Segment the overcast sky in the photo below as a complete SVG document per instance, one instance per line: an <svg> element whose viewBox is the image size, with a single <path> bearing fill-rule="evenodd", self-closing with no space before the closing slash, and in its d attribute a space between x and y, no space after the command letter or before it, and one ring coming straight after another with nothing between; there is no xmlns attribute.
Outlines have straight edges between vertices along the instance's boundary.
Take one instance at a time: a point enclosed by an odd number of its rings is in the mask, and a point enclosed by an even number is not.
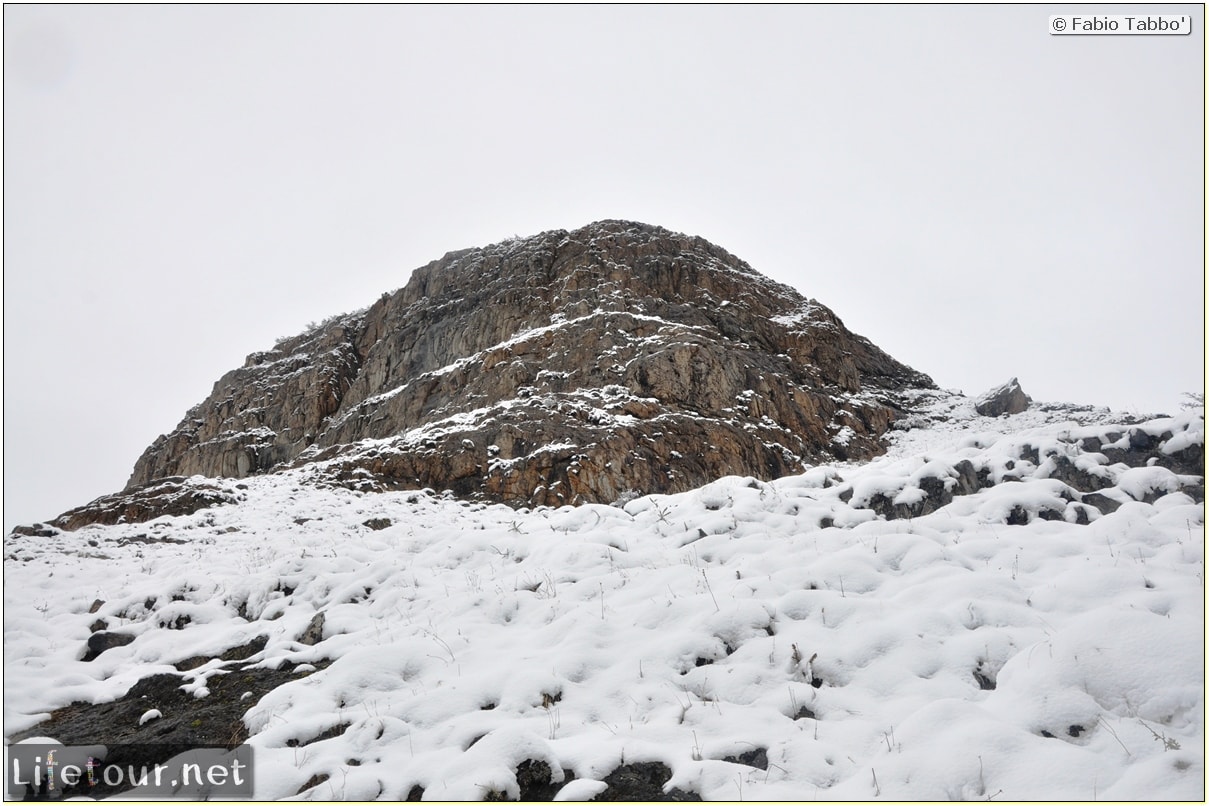
<svg viewBox="0 0 1209 806"><path fill-rule="evenodd" d="M1059 37L1048 34L1048 15L1081 7L638 7L6 6L4 14L4 527L48 518L123 486L137 457L246 356L329 315L363 307L447 251L607 218L637 220L704 237L835 310L848 326L942 385L976 394L1015 375L1035 399L1095 403L1132 411L1177 411L1183 392L1204 386L1204 21L1201 6L1144 7L1194 16L1191 37Z"/></svg>

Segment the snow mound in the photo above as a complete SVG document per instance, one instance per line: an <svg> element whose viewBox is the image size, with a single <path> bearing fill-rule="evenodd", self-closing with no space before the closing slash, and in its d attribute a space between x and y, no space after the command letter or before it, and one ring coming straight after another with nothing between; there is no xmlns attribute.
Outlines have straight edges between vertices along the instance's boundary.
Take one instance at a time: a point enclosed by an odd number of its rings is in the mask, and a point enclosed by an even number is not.
<svg viewBox="0 0 1209 806"><path fill-rule="evenodd" d="M1199 411L1130 427L1102 420L1049 422L1032 410L1008 419L968 417L961 428L908 431L889 455L867 465L820 468L770 483L732 476L683 494L640 497L619 506L526 510L461 502L429 492L368 493L308 485L303 470L247 479L241 503L155 521L8 538L5 562L5 728L9 741L52 730L45 717L63 705L114 701L150 674L174 673L194 700L205 700L220 675L292 667L296 677L248 704L243 722L256 753L256 798L441 799L517 798L541 783L555 799L584 799L606 791L610 775L631 765L664 765L672 775L660 786L723 800L1200 799L1204 792L1204 481L1170 459L1204 447L1204 422ZM97 620L105 633L127 637L83 661ZM150 705L141 711L149 729L180 715ZM258 640L254 654L237 661L219 656Z"/></svg>

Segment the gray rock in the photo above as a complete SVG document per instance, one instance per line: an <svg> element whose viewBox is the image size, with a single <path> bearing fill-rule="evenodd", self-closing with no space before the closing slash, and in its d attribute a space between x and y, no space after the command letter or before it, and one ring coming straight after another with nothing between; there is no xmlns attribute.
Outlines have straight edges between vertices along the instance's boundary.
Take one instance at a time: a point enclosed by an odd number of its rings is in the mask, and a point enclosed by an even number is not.
<svg viewBox="0 0 1209 806"><path fill-rule="evenodd" d="M1082 498L1083 503L1097 509L1103 514L1110 514L1120 508L1121 502L1101 493L1087 493Z"/></svg>
<svg viewBox="0 0 1209 806"><path fill-rule="evenodd" d="M104 631L99 631L94 633L88 638L86 651L81 660L89 663L105 651L132 643L136 639L133 635Z"/></svg>
<svg viewBox="0 0 1209 806"><path fill-rule="evenodd" d="M984 393L976 400L975 407L978 414L991 417L1021 413L1027 409L1032 400L1023 391L1017 379L1013 377L1008 383Z"/></svg>
<svg viewBox="0 0 1209 806"><path fill-rule="evenodd" d="M299 643L310 646L317 644L323 640L323 635L325 623L325 614L322 612L317 612L303 633L298 639Z"/></svg>

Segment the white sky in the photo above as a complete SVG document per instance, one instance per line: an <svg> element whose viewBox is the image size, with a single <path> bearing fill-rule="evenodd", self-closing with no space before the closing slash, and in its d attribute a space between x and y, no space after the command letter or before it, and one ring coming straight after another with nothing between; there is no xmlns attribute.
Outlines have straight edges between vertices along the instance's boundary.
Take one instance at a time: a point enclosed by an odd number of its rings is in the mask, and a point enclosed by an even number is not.
<svg viewBox="0 0 1209 806"><path fill-rule="evenodd" d="M611 217L638 220L705 237L835 310L848 326L942 385L976 394L1015 375L1034 398L1103 404L1120 410L1175 411L1184 392L1204 387L1204 21L1201 5L1106 8L1194 15L1191 37L1054 37L1047 32L1048 14L1088 10L1078 6L739 7L53 6L6 6L4 20L4 528L47 518L123 486L138 455L247 356L327 315L363 307L446 251Z"/></svg>

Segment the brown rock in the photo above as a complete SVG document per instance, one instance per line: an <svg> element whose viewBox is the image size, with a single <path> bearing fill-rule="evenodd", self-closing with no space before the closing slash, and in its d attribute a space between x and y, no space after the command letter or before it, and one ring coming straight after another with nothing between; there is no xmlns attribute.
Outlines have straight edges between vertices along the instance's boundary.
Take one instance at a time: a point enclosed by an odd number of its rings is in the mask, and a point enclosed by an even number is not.
<svg viewBox="0 0 1209 806"><path fill-rule="evenodd" d="M215 505L234 503L238 497L221 482L206 479L169 477L128 488L122 492L101 497L83 506L70 510L51 521L51 525L65 531L73 531L87 525L97 523L107 525L145 522L164 515L187 515Z"/></svg>
<svg viewBox="0 0 1209 806"><path fill-rule="evenodd" d="M728 473L772 478L799 470L804 462L871 457L881 452L880 438L899 414L901 389L934 385L849 330L828 308L758 274L742 261L701 239L633 222L604 221L570 232L561 230L450 254L415 271L407 285L360 312L339 316L249 358L243 367L226 374L171 434L158 438L137 462L128 489L164 476L240 477L314 462L339 483L372 489L431 488L519 504L611 502L628 491L667 492L688 489Z"/></svg>

